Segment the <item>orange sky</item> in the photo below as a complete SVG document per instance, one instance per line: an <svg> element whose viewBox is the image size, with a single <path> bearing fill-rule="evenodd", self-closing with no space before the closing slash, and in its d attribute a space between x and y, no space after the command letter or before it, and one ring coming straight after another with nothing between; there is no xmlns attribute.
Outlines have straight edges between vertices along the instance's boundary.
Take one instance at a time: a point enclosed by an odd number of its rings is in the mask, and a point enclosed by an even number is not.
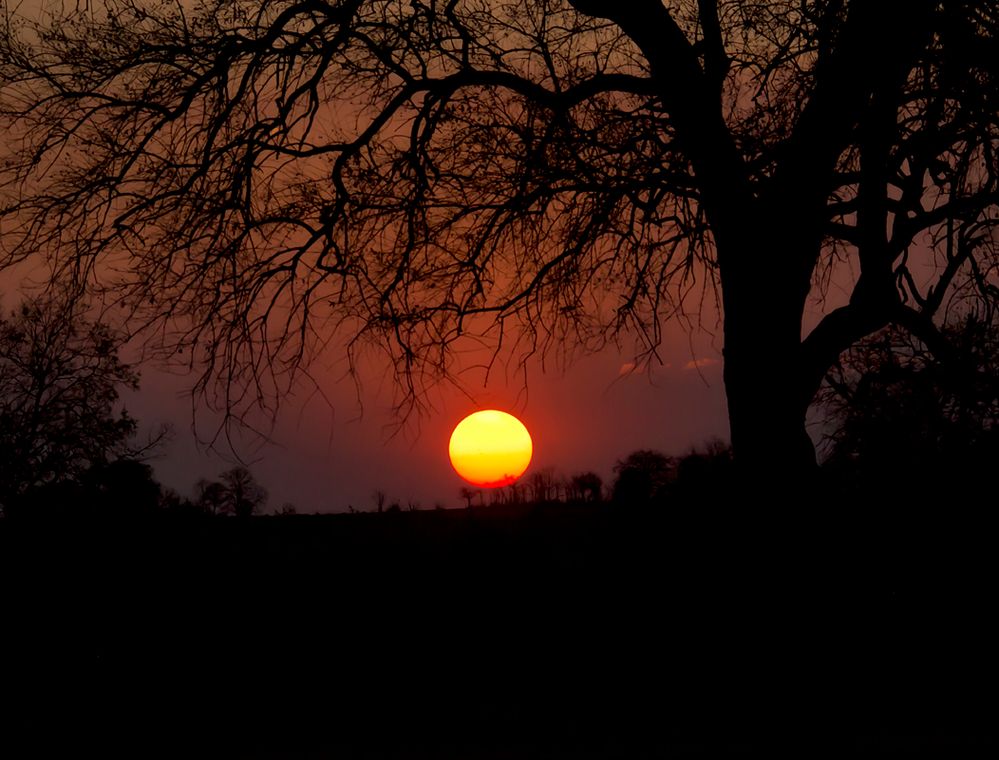
<svg viewBox="0 0 999 760"><path fill-rule="evenodd" d="M679 454L713 436L728 438L719 354L706 342L696 357L692 356L686 336L676 327L667 331L662 357L666 365L654 368L651 375L627 372L629 358L612 351L581 359L564 374L532 368L526 397L517 376L505 381L498 373L486 388L475 388L477 405L453 392L440 394L438 411L415 420L392 438L391 390L383 377L363 377L363 417L351 382L319 377L335 408L329 409L320 398L290 400L282 410L272 444L255 450L247 445L242 453L261 482L270 490L270 509L292 501L300 512L373 509L373 490L381 490L404 507L410 499L425 508L462 505L458 490L466 485L451 468L446 451L453 425L476 408L508 409L525 422L534 440L534 458L527 473L549 466L566 475L593 469L609 482L614 461L641 447ZM128 408L147 428L172 421L176 435L162 458L153 463L160 480L186 494L199 477L214 477L230 465L222 458L198 451L191 431L190 401L180 397L185 381L148 368L143 370L142 389L127 399Z"/></svg>
<svg viewBox="0 0 999 760"><path fill-rule="evenodd" d="M470 382L474 403L450 390L441 390L435 412L414 421L392 439L389 430L397 421L390 412L392 394L384 371L372 366L362 376L363 417L351 381L337 381L343 368L323 369L321 363L311 368L324 394L333 402L332 410L316 397L286 401L271 444L261 448L243 447L239 451L271 494L270 509L292 501L302 512L373 508L372 491L379 489L404 506L410 499L429 509L437 502L453 507L462 503L457 491L464 485L448 463L447 444L452 427L469 412L487 407L509 410L526 422L536 448L530 470L552 467L566 476L592 468L609 483L614 461L639 448L653 448L679 455L713 437L728 438L719 341L706 334L695 335L693 341L679 324L665 325L660 353L663 365L653 365L651 374L629 372L632 356L612 349L580 360L563 373L532 365L526 394L521 375L495 373L487 387ZM231 462L199 450L191 431L191 403L181 395L189 382L145 366L141 391L127 398L128 408L149 430L164 422L174 424L175 437L155 466L161 481L187 495L199 477L216 477ZM0 303L7 309L16 303L17 274L0 275ZM202 416L202 430L209 430L211 419ZM29 2L21 10L22 14L40 3ZM842 295L833 287L833 302Z"/></svg>

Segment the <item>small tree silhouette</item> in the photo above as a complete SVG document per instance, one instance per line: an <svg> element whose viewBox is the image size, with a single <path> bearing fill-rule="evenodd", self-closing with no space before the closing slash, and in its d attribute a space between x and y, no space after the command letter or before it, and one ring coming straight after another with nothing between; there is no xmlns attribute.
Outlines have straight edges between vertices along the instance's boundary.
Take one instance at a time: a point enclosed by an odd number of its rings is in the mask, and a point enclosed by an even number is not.
<svg viewBox="0 0 999 760"><path fill-rule="evenodd" d="M226 485L220 482L201 479L195 484L195 503L197 507L206 513L214 516L223 514L228 497Z"/></svg>
<svg viewBox="0 0 999 760"><path fill-rule="evenodd" d="M176 490L167 487L161 489L161 494L159 504L160 509L168 515L184 519L202 517L207 513L203 506L188 498L181 496Z"/></svg>
<svg viewBox="0 0 999 760"><path fill-rule="evenodd" d="M572 494L571 499L591 503L601 502L603 496L603 482L601 477L593 471L575 474L570 481L570 486Z"/></svg>
<svg viewBox="0 0 999 760"><path fill-rule="evenodd" d="M557 500L558 496L558 480L555 472L553 468L548 467L536 470L531 475L529 481L529 486L531 490L533 500L539 504L551 501Z"/></svg>
<svg viewBox="0 0 999 760"><path fill-rule="evenodd" d="M654 450L639 450L630 454L624 459L617 462L614 467L616 478L613 487L613 498L616 503L627 506L646 506L663 500L669 485L676 476L676 463L674 459Z"/></svg>
<svg viewBox="0 0 999 760"><path fill-rule="evenodd" d="M266 503L268 496L266 489L259 485L249 470L242 466L237 466L221 474L221 478L226 488L226 495L223 512L242 518L248 517L256 512Z"/></svg>
<svg viewBox="0 0 999 760"><path fill-rule="evenodd" d="M470 509L472 505L472 500L477 494L481 496L481 490L473 489L466 487L462 487L459 491L460 497L466 500L466 508Z"/></svg>

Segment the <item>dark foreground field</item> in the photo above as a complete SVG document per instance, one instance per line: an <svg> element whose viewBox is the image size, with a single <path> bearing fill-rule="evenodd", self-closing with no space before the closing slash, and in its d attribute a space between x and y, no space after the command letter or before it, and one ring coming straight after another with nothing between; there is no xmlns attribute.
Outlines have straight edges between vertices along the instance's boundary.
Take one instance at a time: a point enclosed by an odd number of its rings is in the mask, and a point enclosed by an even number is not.
<svg viewBox="0 0 999 760"><path fill-rule="evenodd" d="M338 516L66 524L0 523L4 602L3 744L23 748L10 756L50 756L55 747L81 755L216 757L640 758L757 750L800 757L919 752L953 757L994 750L997 696L995 531L980 514L899 515L874 519L862 509L760 516L701 507L653 514L604 508L562 507L502 513L483 510Z"/></svg>

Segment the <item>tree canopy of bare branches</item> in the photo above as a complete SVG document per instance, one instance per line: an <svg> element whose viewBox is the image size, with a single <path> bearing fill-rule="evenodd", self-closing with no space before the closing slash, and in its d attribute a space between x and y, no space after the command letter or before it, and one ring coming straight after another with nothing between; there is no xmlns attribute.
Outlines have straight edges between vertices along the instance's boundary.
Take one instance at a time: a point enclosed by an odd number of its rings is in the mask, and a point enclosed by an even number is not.
<svg viewBox="0 0 999 760"><path fill-rule="evenodd" d="M227 407L264 400L318 345L335 339L352 351L369 339L390 349L405 399L454 370L454 350L463 340L521 353L595 347L626 332L654 351L664 319L694 319L717 293L723 312L726 387L736 461L778 457L806 469L815 461L803 417L828 368L857 340L892 323L943 346L934 319L959 298L992 299L999 195L999 14L988 0L667 0L279 0L178 3L109 0L34 23L8 10L0 40L0 116L9 136L2 172L3 261L46 255L54 270L108 288L167 345L205 368L202 382L219 381ZM832 279L849 291L803 338L803 311Z"/></svg>

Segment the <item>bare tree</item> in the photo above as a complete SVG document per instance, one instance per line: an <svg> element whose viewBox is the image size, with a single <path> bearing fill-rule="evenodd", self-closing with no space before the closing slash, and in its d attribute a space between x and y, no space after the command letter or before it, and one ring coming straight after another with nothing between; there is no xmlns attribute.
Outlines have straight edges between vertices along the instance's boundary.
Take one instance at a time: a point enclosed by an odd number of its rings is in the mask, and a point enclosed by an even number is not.
<svg viewBox="0 0 999 760"><path fill-rule="evenodd" d="M223 503L223 512L242 518L248 517L259 511L266 503L269 494L255 479L252 474L246 467L237 466L221 474L221 480L225 487L225 499Z"/></svg>
<svg viewBox="0 0 999 760"><path fill-rule="evenodd" d="M471 488L465 487L459 488L459 493L460 497L466 501L466 508L471 509L472 504L472 500L477 492Z"/></svg>
<svg viewBox="0 0 999 760"><path fill-rule="evenodd" d="M510 504L520 504L526 501L526 495L529 487L525 484L516 481L506 485L503 489L506 493L506 501Z"/></svg>
<svg viewBox="0 0 999 760"><path fill-rule="evenodd" d="M586 502L596 503L601 501L603 496L603 480L597 473L590 471L575 474L571 479L569 486L572 495L570 499Z"/></svg>
<svg viewBox="0 0 999 760"><path fill-rule="evenodd" d="M450 375L461 340L516 354L595 348L628 332L652 356L665 318L695 323L717 291L724 316L725 379L735 458L748 469L776 458L798 473L814 467L814 450L803 425L806 411L830 365L853 343L888 324L900 325L943 353L946 342L933 322L954 296L993 299L999 181L999 17L993 0L765 0L551 0L408 2L397 0L215 0L194 6L108 0L33 23L7 10L0 38L0 119L10 135L3 167L3 257L9 264L43 252L58 275L86 276L108 287L176 351L203 367L202 389L217 388L227 410L267 401L318 344L343 339L351 354L370 340L390 348L404 403L418 404L423 385ZM803 338L803 314L832 280L849 294Z"/></svg>
<svg viewBox="0 0 999 760"><path fill-rule="evenodd" d="M528 485L534 502L539 503L543 503L558 500L558 480L554 468L549 467L535 470L529 475Z"/></svg>
<svg viewBox="0 0 999 760"><path fill-rule="evenodd" d="M214 516L224 513L226 503L228 496L225 484L217 481L210 481L201 478L195 485L195 504L203 511Z"/></svg>

